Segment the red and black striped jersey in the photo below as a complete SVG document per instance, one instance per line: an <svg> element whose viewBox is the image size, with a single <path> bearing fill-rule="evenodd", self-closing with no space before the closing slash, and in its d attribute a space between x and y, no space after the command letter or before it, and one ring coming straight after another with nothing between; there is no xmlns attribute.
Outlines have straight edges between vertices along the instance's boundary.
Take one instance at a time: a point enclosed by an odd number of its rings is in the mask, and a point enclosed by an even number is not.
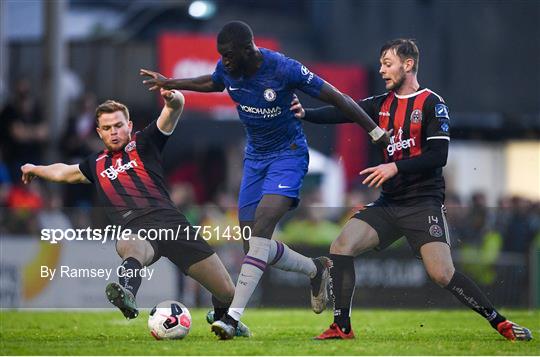
<svg viewBox="0 0 540 357"><path fill-rule="evenodd" d="M429 140L450 140L449 112L444 100L440 96L425 87L412 94L401 96L391 92L363 100L358 103L378 124L382 128L387 130L394 129L390 144L384 149L384 159L385 163L400 161L416 157L422 154L426 147ZM386 199L401 200L422 197L433 197L444 200L445 183L442 174L442 167L437 169L411 173L398 172L398 174L383 184L382 194Z"/></svg>
<svg viewBox="0 0 540 357"><path fill-rule="evenodd" d="M79 168L83 175L93 184L97 191L100 204L104 207L109 217L114 224L124 225L137 218L158 210L168 209L177 210L170 198L165 183L161 157L161 153L169 137L161 132L157 126L158 122L154 121L141 131L134 134L128 144L121 151L115 152L102 151L89 156L79 164Z"/></svg>

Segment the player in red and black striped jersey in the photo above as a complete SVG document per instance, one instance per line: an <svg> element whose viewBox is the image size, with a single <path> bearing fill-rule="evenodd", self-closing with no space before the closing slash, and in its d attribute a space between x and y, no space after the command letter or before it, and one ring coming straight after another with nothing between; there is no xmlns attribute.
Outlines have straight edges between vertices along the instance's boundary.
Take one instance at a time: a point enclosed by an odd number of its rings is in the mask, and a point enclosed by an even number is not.
<svg viewBox="0 0 540 357"><path fill-rule="evenodd" d="M141 131L134 134L121 150L111 150L107 149L89 156L79 164L79 169L82 173L95 187L98 193L99 202L106 208L111 221L126 226L131 222L150 213L160 210L177 210L165 188L163 169L161 162L161 152L169 137L158 128L157 121L153 121ZM110 130L111 125L105 121L98 129L102 133ZM114 106L112 102L105 105Z"/></svg>
<svg viewBox="0 0 540 357"><path fill-rule="evenodd" d="M58 163L46 166L25 165L21 168L23 182L28 183L35 177L58 183L82 183L93 184L98 193L100 204L106 209L111 222L136 234L141 229L169 229L174 232L180 232L179 237L157 237L162 239L146 240L142 237L132 236L130 240L116 240L116 249L123 261L124 275L119 277L119 283L110 283L106 288L106 296L128 319L137 317L138 313L135 297L141 283L140 269L152 264L162 256L167 257L185 273L199 282L213 294L214 314L220 318L226 313L234 294L234 286L228 273L219 258L205 240L199 238L185 217L173 204L166 189L161 158L161 153L168 139L173 132L183 111L184 97L179 91L161 89L161 95L165 101L165 105L158 119L150 123L145 129L132 135L132 125L127 107L121 103L109 100L99 105L96 111L97 132L107 149L88 157L79 164L69 165ZM239 324L236 335L249 336L249 331L245 325Z"/></svg>
<svg viewBox="0 0 540 357"><path fill-rule="evenodd" d="M382 250L404 235L416 255L421 258L428 274L435 283L451 292L465 305L483 316L501 335L510 340L528 340L532 338L530 331L504 318L495 308L474 282L454 268L450 252L450 243L444 208L444 181L441 168L446 165L450 135L449 110L443 99L431 90L420 87L417 78L419 52L414 40L400 39L385 43L380 52L380 73L386 84L387 93L360 101L359 105L384 129L394 131L390 144L384 148L384 164L365 169L360 173L368 175L362 183L383 188L379 199L357 212L348 222L337 239L331 244L330 255L334 265L331 271L334 305L334 323L316 339L346 339L354 337L350 321L351 306L355 283L354 256L371 249ZM296 100L291 108L297 117L315 123L344 123L351 122L331 107L303 110Z"/></svg>
<svg viewBox="0 0 540 357"><path fill-rule="evenodd" d="M359 103L373 118L377 118L382 128L392 131L391 142L383 152L385 163L395 163L397 170L396 175L382 183L383 197L397 201L401 201L421 198L432 198L437 200L444 201L444 180L442 174L442 167L445 163L450 139L449 126L449 111L443 99L431 90L424 88L407 95L400 95L393 91L378 96L365 99ZM373 184L378 184L382 177L377 180L373 180Z"/></svg>

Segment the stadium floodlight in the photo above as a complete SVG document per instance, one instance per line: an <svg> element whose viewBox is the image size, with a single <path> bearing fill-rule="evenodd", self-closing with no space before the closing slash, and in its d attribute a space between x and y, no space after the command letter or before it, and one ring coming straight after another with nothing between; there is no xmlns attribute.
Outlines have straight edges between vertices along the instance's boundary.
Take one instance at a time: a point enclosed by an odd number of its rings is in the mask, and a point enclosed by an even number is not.
<svg viewBox="0 0 540 357"><path fill-rule="evenodd" d="M196 19L201 19L203 20L211 18L215 14L216 8L215 3L211 1L203 0L196 0L191 3L188 9L188 12L190 16Z"/></svg>

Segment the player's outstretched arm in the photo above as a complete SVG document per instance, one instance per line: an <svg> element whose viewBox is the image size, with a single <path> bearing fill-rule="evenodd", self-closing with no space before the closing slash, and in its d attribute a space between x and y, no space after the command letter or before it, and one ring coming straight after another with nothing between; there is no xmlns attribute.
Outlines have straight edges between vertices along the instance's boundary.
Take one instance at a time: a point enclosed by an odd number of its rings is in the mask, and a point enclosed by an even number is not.
<svg viewBox="0 0 540 357"><path fill-rule="evenodd" d="M330 84L325 81L320 91L319 99L334 106L346 117L362 126L370 135L374 143L388 144L389 142L390 135L378 126L360 106L351 98L347 95L342 93Z"/></svg>
<svg viewBox="0 0 540 357"><path fill-rule="evenodd" d="M326 106L318 108L304 108L296 95L294 95L293 102L292 100L290 109L294 114L297 119L301 119L305 121L317 124L333 124L352 123L353 121L344 116L336 107L332 106Z"/></svg>
<svg viewBox="0 0 540 357"><path fill-rule="evenodd" d="M193 78L183 79L176 79L168 78L157 72L144 69L140 69L140 75L148 78L142 82L149 86L149 90L153 91L159 88L168 89L187 90L199 92L221 92L226 88L222 85L214 82L211 75L205 75Z"/></svg>
<svg viewBox="0 0 540 357"><path fill-rule="evenodd" d="M59 183L67 183L71 184L82 183L91 183L82 173L79 169L79 164L70 165L59 163L49 165L43 166L30 164L26 164L21 167L22 175L22 181L25 185L29 183L36 177L38 177L48 181Z"/></svg>
<svg viewBox="0 0 540 357"><path fill-rule="evenodd" d="M174 130L183 111L185 101L184 97L181 92L174 90L166 90L160 87L160 95L165 99L165 104L157 121L157 126L162 132L167 134L171 134Z"/></svg>

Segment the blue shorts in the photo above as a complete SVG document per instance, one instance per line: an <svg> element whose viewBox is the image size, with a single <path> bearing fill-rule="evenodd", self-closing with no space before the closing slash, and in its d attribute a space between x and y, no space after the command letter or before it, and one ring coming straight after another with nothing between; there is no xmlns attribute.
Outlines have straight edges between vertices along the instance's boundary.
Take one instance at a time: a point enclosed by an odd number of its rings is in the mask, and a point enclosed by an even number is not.
<svg viewBox="0 0 540 357"><path fill-rule="evenodd" d="M298 204L300 191L305 174L307 173L309 161L309 154L304 155L281 157L259 160L244 159L243 175L238 199L239 217L239 221L253 221L255 216L255 211L259 202L265 194L275 194L293 198L294 202L291 208L295 208Z"/></svg>

